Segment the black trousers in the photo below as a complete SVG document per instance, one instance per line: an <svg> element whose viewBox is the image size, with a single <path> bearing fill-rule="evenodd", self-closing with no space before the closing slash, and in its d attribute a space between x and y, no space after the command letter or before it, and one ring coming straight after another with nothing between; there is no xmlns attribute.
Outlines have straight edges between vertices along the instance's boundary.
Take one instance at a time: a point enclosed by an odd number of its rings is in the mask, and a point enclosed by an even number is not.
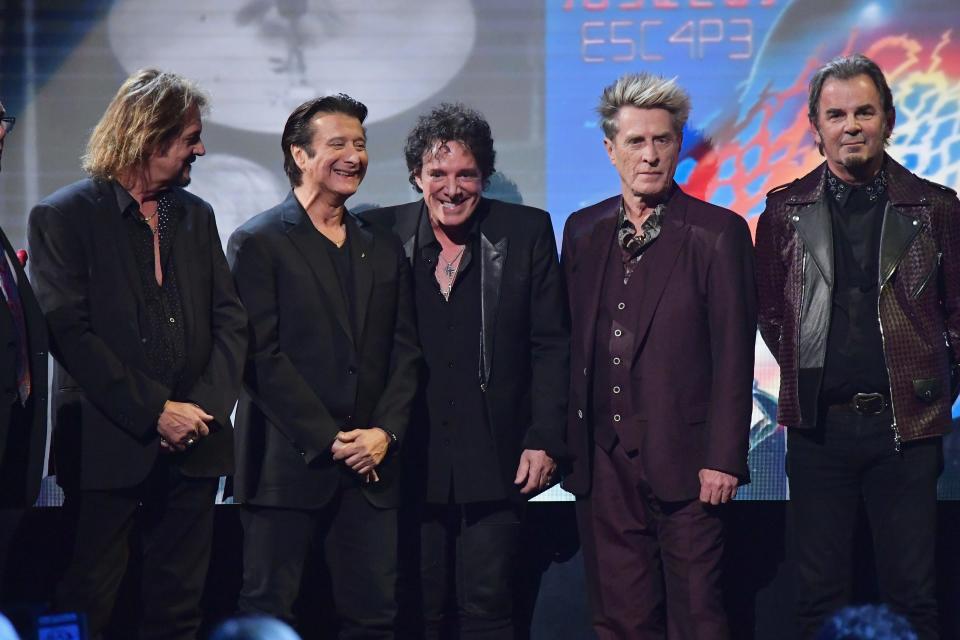
<svg viewBox="0 0 960 640"><path fill-rule="evenodd" d="M299 595L304 567L313 545L322 544L334 600L333 604L340 621L340 639L388 639L395 638L397 565L397 510L374 508L356 486L342 489L323 509L307 510L243 505L240 516L244 532L244 558L243 581L237 608L243 613L270 615L294 623L293 607ZM309 606L326 607L328 603L310 603Z"/></svg>
<svg viewBox="0 0 960 640"><path fill-rule="evenodd" d="M425 631L421 637L440 638L444 629L455 629L454 637L482 640L514 640L514 597L519 559L522 506L505 501L462 504L428 504L423 506L420 521L420 572L422 604Z"/></svg>
<svg viewBox="0 0 960 640"><path fill-rule="evenodd" d="M218 482L217 478L190 478L182 475L177 467L162 457L146 480L134 488L100 491L65 489L64 511L73 532L72 556L64 576L56 589L55 608L61 611L81 611L86 613L91 638L99 638L109 621L119 586L127 568L132 533L138 530L142 552L142 615L139 632L130 629L122 638L186 640L195 638L201 621L200 601L209 565L213 526L213 509Z"/></svg>
<svg viewBox="0 0 960 640"><path fill-rule="evenodd" d="M889 410L877 416L862 416L843 408L834 408L827 412L823 428L811 431L789 429L787 458L790 492L789 510L797 572L796 595L801 637L813 638L828 616L851 602L853 539L859 503L862 499L872 535L881 600L909 619L921 640L938 639L935 563L937 480L943 465L941 437L903 443L900 452L896 452Z"/></svg>

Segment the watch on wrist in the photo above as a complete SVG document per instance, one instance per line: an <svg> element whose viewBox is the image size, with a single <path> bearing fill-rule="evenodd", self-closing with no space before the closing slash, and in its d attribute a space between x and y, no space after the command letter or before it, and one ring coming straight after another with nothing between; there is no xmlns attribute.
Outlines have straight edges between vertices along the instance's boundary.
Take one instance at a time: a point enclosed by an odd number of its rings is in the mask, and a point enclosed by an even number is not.
<svg viewBox="0 0 960 640"><path fill-rule="evenodd" d="M387 434L388 438L388 452L394 450L398 446L399 442L398 436L393 432L382 427L380 428Z"/></svg>

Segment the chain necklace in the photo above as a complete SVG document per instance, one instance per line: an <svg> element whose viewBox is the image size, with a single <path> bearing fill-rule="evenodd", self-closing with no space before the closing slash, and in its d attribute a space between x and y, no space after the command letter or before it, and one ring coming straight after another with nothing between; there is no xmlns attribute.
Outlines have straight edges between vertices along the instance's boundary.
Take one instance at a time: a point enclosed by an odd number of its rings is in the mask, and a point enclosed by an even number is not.
<svg viewBox="0 0 960 640"><path fill-rule="evenodd" d="M454 281L459 270L459 261L464 252L466 245L464 245L453 259L448 261L443 257L442 252L437 256L444 264L442 271L447 280L446 288L440 284L441 293L446 301L448 302L451 294Z"/></svg>

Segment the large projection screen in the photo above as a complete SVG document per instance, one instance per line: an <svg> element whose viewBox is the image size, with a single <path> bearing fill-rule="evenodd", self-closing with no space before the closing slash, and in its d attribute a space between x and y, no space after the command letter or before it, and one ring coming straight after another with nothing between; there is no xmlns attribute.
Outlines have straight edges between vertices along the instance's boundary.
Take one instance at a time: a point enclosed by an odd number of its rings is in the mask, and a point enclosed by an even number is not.
<svg viewBox="0 0 960 640"><path fill-rule="evenodd" d="M212 107L203 131L208 153L195 164L192 191L214 204L223 241L242 221L282 200L287 190L278 137L288 112L309 96L343 91L367 103L370 166L361 190L349 203L355 209L413 200L402 157L403 142L417 115L443 101L460 101L485 113L494 130L498 170L487 195L549 209L558 235L570 212L615 193L619 182L603 150L594 109L601 88L624 72L644 70L678 78L694 99L676 179L689 193L737 211L754 227L768 190L802 175L821 162L806 122L806 83L814 67L840 53L864 52L879 62L889 77L896 103L897 121L889 152L914 173L957 189L960 185L960 9L954 3L929 0L552 0L545 2L514 0L165 0L62 0L0 2L0 97L19 122L6 145L0 177L0 222L15 245L24 246L27 211L44 195L82 176L78 162L86 137L125 75L140 67L155 66L191 77L211 94ZM783 468L785 437L775 421L779 368L758 340L749 459L754 482L740 491L739 499L785 499L790 492ZM945 439L945 468L939 485L942 499L960 499L960 439L955 432L960 406L954 406L954 431ZM48 478L40 504L57 504L58 493ZM537 499L570 499L557 487Z"/></svg>

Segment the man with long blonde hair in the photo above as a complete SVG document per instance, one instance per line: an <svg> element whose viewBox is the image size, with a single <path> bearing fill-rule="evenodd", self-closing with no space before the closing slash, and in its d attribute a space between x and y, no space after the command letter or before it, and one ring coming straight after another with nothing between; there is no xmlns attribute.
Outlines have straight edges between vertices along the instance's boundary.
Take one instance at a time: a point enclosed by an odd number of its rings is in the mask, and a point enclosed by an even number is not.
<svg viewBox="0 0 960 640"><path fill-rule="evenodd" d="M130 533L138 530L143 557L141 638L194 638L200 622L199 604L210 556L214 498L219 476L232 472L232 429L230 414L238 393L246 342L246 316L232 283L210 205L180 188L189 183L191 163L204 153L201 116L208 100L192 83L177 75L150 69L137 72L124 82L90 137L82 165L90 176L49 195L30 212L29 225L32 273L41 307L47 317L56 364L52 400L58 482L65 491L65 509L72 525L71 560L56 593L56 608L86 612L92 637L99 637L107 623L128 559Z"/></svg>

